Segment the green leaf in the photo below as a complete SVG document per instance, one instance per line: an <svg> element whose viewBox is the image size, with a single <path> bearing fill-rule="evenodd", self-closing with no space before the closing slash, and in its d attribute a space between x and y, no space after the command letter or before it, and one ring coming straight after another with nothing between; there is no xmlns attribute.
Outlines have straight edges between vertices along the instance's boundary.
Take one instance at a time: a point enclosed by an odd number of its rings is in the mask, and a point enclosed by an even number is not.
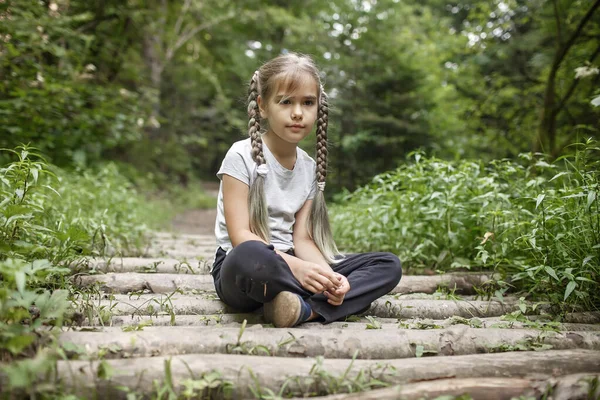
<svg viewBox="0 0 600 400"><path fill-rule="evenodd" d="M592 190L588 193L587 200L586 211L590 209L590 207L596 198L596 192Z"/></svg>
<svg viewBox="0 0 600 400"><path fill-rule="evenodd" d="M548 181L550 182L556 179L561 176L566 175L564 174L569 174L569 172L568 172L562 171L564 172L561 172L557 174Z"/></svg>
<svg viewBox="0 0 600 400"><path fill-rule="evenodd" d="M25 289L25 275L24 271L16 271L15 274L15 281L17 288L18 292L22 295Z"/></svg>
<svg viewBox="0 0 600 400"><path fill-rule="evenodd" d="M544 199L545 198L545 194L539 194L537 197L536 202L536 206L535 208L537 209Z"/></svg>
<svg viewBox="0 0 600 400"><path fill-rule="evenodd" d="M557 275L553 268L549 266L546 266L545 269L545 271L555 279L555 280L560 281L560 280Z"/></svg>
<svg viewBox="0 0 600 400"><path fill-rule="evenodd" d="M424 353L424 347L421 345L417 345L416 348L415 352L415 356L418 358L422 357Z"/></svg>
<svg viewBox="0 0 600 400"><path fill-rule="evenodd" d="M567 286L565 291L564 300L566 301L569 296L572 292L577 286L577 283L574 281L570 281Z"/></svg>
<svg viewBox="0 0 600 400"><path fill-rule="evenodd" d="M6 348L13 354L18 354L22 352L26 348L33 343L35 339L35 335L31 333L27 334L21 334L18 336L12 337L6 344Z"/></svg>
<svg viewBox="0 0 600 400"><path fill-rule="evenodd" d="M104 360L102 360L98 366L97 375L98 379L108 380L115 374L114 369L109 363Z"/></svg>
<svg viewBox="0 0 600 400"><path fill-rule="evenodd" d="M37 183L39 170L35 167L32 167L31 170L30 170L33 177L34 183Z"/></svg>

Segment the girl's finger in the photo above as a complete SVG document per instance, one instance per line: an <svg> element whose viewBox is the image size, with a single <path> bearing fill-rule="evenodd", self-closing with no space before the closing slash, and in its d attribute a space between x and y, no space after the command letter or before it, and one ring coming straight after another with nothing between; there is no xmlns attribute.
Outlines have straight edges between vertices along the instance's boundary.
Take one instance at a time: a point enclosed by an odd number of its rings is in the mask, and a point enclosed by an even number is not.
<svg viewBox="0 0 600 400"><path fill-rule="evenodd" d="M329 301L328 299L328 303L332 304L330 305L338 306L342 304L340 301L335 301L330 299Z"/></svg>
<svg viewBox="0 0 600 400"><path fill-rule="evenodd" d="M307 283L312 286L318 291L316 292L322 292L327 289L318 279L313 279L310 279Z"/></svg>
<svg viewBox="0 0 600 400"><path fill-rule="evenodd" d="M328 270L324 270L319 273L323 276L329 281L331 286L335 287L339 286L339 282L337 278L337 274L332 271Z"/></svg>
<svg viewBox="0 0 600 400"><path fill-rule="evenodd" d="M303 287L306 289L311 292L317 294L315 293L320 293L321 291L316 289L313 285L309 284L307 284Z"/></svg>
<svg viewBox="0 0 600 400"><path fill-rule="evenodd" d="M338 296L328 292L324 292L325 296L330 300L334 302L339 303L338 306L343 300L343 296Z"/></svg>
<svg viewBox="0 0 600 400"><path fill-rule="evenodd" d="M316 275L311 277L313 280L323 287L322 291L331 289L335 289L334 288L331 281L325 276L318 274ZM313 283L314 287L315 286L317 284Z"/></svg>

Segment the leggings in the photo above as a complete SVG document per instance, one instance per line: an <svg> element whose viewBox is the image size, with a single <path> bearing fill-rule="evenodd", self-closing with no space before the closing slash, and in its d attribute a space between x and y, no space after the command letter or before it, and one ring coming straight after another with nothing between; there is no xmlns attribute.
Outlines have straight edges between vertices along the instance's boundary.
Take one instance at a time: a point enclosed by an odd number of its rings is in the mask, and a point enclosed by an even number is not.
<svg viewBox="0 0 600 400"><path fill-rule="evenodd" d="M347 277L351 287L342 304L337 306L327 303L327 298L321 293L315 294L303 288L292 272L285 260L275 252L274 247L259 241L246 241L237 246L228 254L221 248L217 249L212 274L218 296L227 305L241 312L249 312L259 309L265 302L269 302L280 292L289 291L299 295L308 302L314 312L320 315L326 324L365 311L370 307L371 302L388 293L399 283L402 275L401 263L397 256L390 253L378 252L359 254L350 254L337 264L331 265L334 271ZM294 255L291 249L287 254Z"/></svg>

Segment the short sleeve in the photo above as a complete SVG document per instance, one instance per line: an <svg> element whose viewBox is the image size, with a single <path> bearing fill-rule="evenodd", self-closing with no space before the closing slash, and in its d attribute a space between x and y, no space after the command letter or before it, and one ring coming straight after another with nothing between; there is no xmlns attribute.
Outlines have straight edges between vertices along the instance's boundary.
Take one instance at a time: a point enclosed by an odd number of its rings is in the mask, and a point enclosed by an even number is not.
<svg viewBox="0 0 600 400"><path fill-rule="evenodd" d="M313 200L316 194L316 187L317 189L316 181L316 177L312 182L309 195L308 196L308 200Z"/></svg>
<svg viewBox="0 0 600 400"><path fill-rule="evenodd" d="M217 176L221 181L224 174L229 175L242 182L250 186L250 178L247 166L245 160L243 156L236 148L232 147L227 153L224 159L218 172L217 171Z"/></svg>

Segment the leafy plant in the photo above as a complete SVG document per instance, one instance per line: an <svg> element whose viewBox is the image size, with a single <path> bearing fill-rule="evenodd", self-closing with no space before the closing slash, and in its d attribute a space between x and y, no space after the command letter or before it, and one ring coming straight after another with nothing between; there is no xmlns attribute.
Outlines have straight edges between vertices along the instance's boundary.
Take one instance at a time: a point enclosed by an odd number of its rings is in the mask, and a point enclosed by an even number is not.
<svg viewBox="0 0 600 400"><path fill-rule="evenodd" d="M369 322L366 325L366 329L382 329L381 323L371 316L366 316L366 318Z"/></svg>
<svg viewBox="0 0 600 400"><path fill-rule="evenodd" d="M340 247L360 251L390 251L398 255L408 270L433 269L443 271L462 269L491 269L510 278L510 284L501 279L479 290L480 295L494 296L501 302L507 289L515 287L554 305L556 311L595 310L600 302L600 206L598 200L600 149L595 141L590 140L577 148L574 155L561 157L551 163L543 154L521 154L522 163L508 160L493 161L486 165L471 161L448 162L415 153L411 155L414 161L395 170L375 177L371 183L344 197L340 203L331 207L334 230Z"/></svg>

